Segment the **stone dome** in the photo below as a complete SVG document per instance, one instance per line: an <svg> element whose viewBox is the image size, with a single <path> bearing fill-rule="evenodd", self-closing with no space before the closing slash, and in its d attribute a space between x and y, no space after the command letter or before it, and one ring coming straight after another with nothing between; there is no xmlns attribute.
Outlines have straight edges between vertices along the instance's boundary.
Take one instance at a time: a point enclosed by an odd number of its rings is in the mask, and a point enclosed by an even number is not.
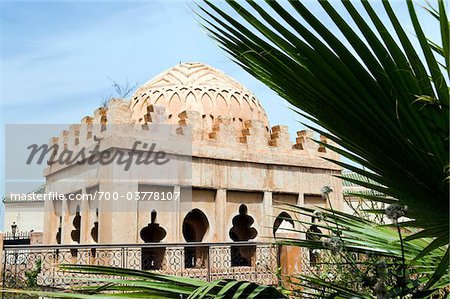
<svg viewBox="0 0 450 299"><path fill-rule="evenodd" d="M178 114L186 110L199 112L203 117L207 117L213 119L220 117L232 119L234 121L257 120L262 121L265 126L268 126L268 121L266 113L261 105L254 95L242 85L238 82L220 71L210 66L200 63L181 63L165 71L147 82L138 88L131 100L131 108L133 112L132 118L137 122L141 122L146 112L147 105L158 105L166 107L166 112L169 119L169 123L176 123L178 120Z"/></svg>

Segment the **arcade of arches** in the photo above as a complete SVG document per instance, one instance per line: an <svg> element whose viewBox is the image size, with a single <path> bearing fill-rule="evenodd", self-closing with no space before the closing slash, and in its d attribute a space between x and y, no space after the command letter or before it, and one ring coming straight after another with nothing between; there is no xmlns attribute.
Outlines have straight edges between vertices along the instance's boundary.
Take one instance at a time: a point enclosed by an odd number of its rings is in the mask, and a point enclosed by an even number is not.
<svg viewBox="0 0 450 299"><path fill-rule="evenodd" d="M192 244L231 242L232 266L253 265L253 248L242 249L237 242L271 242L276 236L286 235L302 238L291 231L296 225L294 217L282 209L284 204L309 205L326 205L319 192L323 186L330 186L334 191L329 195L335 209L343 208L342 185L337 177L343 169L322 158L339 159L336 154L315 143L312 139L317 139L325 143L332 143L324 136L316 136L308 130L297 131L294 137L286 126L270 123L264 107L252 92L219 70L201 63L182 63L163 72L139 87L131 99L112 99L105 107L101 107L52 139L51 143L65 149L90 148L98 144L107 146L112 151L117 149L133 151L131 140L141 138L151 143L160 124L173 126L166 138L176 141L186 139L187 127L192 133L189 140L191 147L188 169L191 176L189 183L179 176L162 184L154 165L138 165L128 171L114 165L84 165L77 163L62 165L49 164L45 171L46 191L61 194L94 194L99 191L123 194L145 192L190 192L190 201L172 201L168 210L167 202L138 200L128 201L45 201L43 244L119 244L160 243L159 251L143 252L144 269L157 269L164 254L164 244L181 243L185 246L184 268L201 268L205 262L205 254L200 244L193 249ZM172 159L182 161L187 154L175 146L168 149ZM133 131L115 130L113 125L133 125ZM289 261L297 255L293 253L285 256L287 265L296 264ZM154 179L148 179L148 173L157 173ZM186 191L186 185L193 187ZM58 157L58 151L53 154Z"/></svg>
<svg viewBox="0 0 450 299"><path fill-rule="evenodd" d="M294 220L288 212L282 210L276 217L269 215L264 218L256 213L249 213L249 205L254 210L255 205L263 203L263 195L258 192L227 191L227 200L231 202L244 202L248 204L239 204L232 217L227 232L229 239L233 242L251 242L257 240L263 227L254 219L274 219L272 225L271 236L260 237L260 240L281 237L291 233L294 228ZM212 233L211 229L218 226L215 218L207 219L210 211L200 208L194 208L186 213L181 224L181 231L184 243L201 243L205 241L205 236ZM98 243L101 238L99 230L99 207L95 208L95 216L90 222L92 227L82 228L82 224L89 223L81 218L80 205L75 205L73 216L69 215L72 227L70 234L71 244L81 244L81 231L90 231L90 238L87 243ZM147 215L148 222L139 229L139 242L150 243L163 243L168 235L169 226L165 227L158 222L158 212L154 209L150 211L140 210L139 215ZM204 268L207 261L207 247L197 246L185 247L184 260L184 268ZM254 265L255 246L241 246L237 245L231 247L231 266L250 266ZM160 269L165 251L164 247L146 248L142 250L142 268L148 270L155 270ZM215 190L207 190L196 189L192 190L194 196L193 201L200 207L202 202L207 203L212 203L217 195ZM292 203L294 198L298 198L297 194L289 194L275 193L274 198L278 199L274 206L279 206L275 212L281 208L284 203ZM312 206L325 206L325 201L320 195L304 195L304 204ZM61 244L63 216L59 216L59 226L55 233L56 244ZM161 211L162 215L168 214ZM145 186L146 190L151 187ZM164 188L159 186L156 188Z"/></svg>

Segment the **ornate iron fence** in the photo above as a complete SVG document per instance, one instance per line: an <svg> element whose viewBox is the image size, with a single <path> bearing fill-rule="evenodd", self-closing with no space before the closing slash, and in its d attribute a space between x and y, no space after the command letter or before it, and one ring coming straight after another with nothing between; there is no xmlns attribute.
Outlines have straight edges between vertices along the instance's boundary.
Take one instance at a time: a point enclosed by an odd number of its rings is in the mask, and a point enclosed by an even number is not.
<svg viewBox="0 0 450 299"><path fill-rule="evenodd" d="M26 245L30 244L31 238L31 233L29 232L19 232L17 233L7 232L3 234L3 244L6 245Z"/></svg>
<svg viewBox="0 0 450 299"><path fill-rule="evenodd" d="M237 279L251 281L263 284L273 285L277 284L276 270L278 265L278 249L276 245L264 243L236 242L232 243L222 243L144 244L80 245L55 245L49 246L39 245L27 246L5 245L3 257L3 287L14 288L20 288L32 286L51 287L59 287L92 284L92 281L83 279L81 274L70 274L59 269L60 264L100 265L105 266L146 270L164 274L192 277L209 281L224 278Z"/></svg>
<svg viewBox="0 0 450 299"><path fill-rule="evenodd" d="M17 240L26 239L30 239L31 234L32 233L23 231L24 232L11 233L13 232L7 232L3 233L3 236L4 240Z"/></svg>

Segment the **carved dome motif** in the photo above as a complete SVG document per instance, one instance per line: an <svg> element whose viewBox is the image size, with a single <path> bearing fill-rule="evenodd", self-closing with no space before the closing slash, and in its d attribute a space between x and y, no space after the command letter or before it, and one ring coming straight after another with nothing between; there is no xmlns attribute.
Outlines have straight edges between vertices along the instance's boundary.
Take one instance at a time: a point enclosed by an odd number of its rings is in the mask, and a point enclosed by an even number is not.
<svg viewBox="0 0 450 299"><path fill-rule="evenodd" d="M199 63L184 63L175 66L150 80L137 89L132 98L131 107L133 114L132 118L137 122L142 122L148 105L156 105L165 106L167 115L169 119L169 123L176 123L178 120L178 114L186 110L199 112L202 116L214 118L223 117L233 119L234 121L259 120L263 122L265 126L268 126L268 121L266 113L260 103L252 93L239 83L222 72L207 65Z"/></svg>

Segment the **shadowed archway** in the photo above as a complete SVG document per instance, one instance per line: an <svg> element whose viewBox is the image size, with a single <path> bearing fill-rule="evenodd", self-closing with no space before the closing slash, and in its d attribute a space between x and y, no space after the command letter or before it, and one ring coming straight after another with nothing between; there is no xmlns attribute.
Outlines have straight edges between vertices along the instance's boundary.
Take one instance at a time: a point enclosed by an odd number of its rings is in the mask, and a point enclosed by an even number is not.
<svg viewBox="0 0 450 299"><path fill-rule="evenodd" d="M156 210L152 210L150 219L150 223L145 227L141 229L140 234L141 239L146 243L158 243L166 237L166 230L160 226L160 224L156 222L157 214ZM165 247L156 247L154 248L151 247L147 248L142 248L142 270L157 270L161 269L161 267L165 252Z"/></svg>
<svg viewBox="0 0 450 299"><path fill-rule="evenodd" d="M253 227L254 219L248 214L248 210L246 204L241 204L239 208L239 214L233 217L232 221L233 227L229 230L229 235L232 240L236 242L243 242L251 240L255 238L258 234L257 230ZM250 245L252 246L231 246L231 266L250 266L254 265L255 261L255 256L256 246Z"/></svg>
<svg viewBox="0 0 450 299"><path fill-rule="evenodd" d="M205 214L201 210L197 209L194 209L188 213L184 219L182 229L184 239L188 242L202 242L205 235L209 228L209 222ZM185 268L202 268L205 266L207 258L207 251L206 247L185 247Z"/></svg>
<svg viewBox="0 0 450 299"><path fill-rule="evenodd" d="M276 237L277 232L284 230L287 232L295 227L294 226L294 222L292 218L288 213L283 211L276 218L273 225L273 235L276 239L277 235Z"/></svg>
<svg viewBox="0 0 450 299"><path fill-rule="evenodd" d="M207 218L205 214L201 210L197 209L194 209L188 213L184 219L182 228L183 232L183 236L187 242L201 242L205 234L209 228L209 223Z"/></svg>

